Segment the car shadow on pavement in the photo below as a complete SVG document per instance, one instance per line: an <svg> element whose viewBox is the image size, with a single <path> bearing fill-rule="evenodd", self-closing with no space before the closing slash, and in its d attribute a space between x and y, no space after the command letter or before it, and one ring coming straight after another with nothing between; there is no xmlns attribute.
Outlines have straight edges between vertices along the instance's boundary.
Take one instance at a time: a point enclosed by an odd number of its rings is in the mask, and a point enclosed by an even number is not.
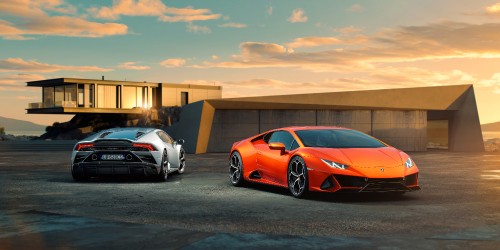
<svg viewBox="0 0 500 250"><path fill-rule="evenodd" d="M307 199L319 201L329 202L344 203L376 203L385 204L389 202L392 204L399 203L404 204L407 202L418 199L417 197L411 194L404 194L387 192L383 193L324 193L314 192L310 193Z"/></svg>
<svg viewBox="0 0 500 250"><path fill-rule="evenodd" d="M406 194L386 192L382 193L343 193L309 192L305 197L300 199L319 201L322 202L347 203L379 203L383 204L388 202L395 203L401 202L402 203L418 199L418 197L412 192ZM283 188L264 184L256 183L249 183L247 182L242 188L250 189L261 192L268 192L285 196L289 196L291 199L295 199L287 188Z"/></svg>
<svg viewBox="0 0 500 250"><path fill-rule="evenodd" d="M71 176L60 177L48 179L49 182L69 183L80 184L104 183L138 183L142 184L147 183L162 183L164 182L158 181L153 177L146 177L124 176L111 176L93 177L86 181L78 181L73 180ZM177 181L182 179L182 176L177 173L170 173L167 179L164 183L166 183L173 181Z"/></svg>

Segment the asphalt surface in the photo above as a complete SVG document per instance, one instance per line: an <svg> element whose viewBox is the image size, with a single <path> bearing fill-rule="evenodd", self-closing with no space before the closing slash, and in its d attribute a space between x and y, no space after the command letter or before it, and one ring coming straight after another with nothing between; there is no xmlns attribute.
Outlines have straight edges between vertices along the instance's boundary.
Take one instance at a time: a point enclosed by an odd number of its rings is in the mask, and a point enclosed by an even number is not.
<svg viewBox="0 0 500 250"><path fill-rule="evenodd" d="M85 249L96 248L119 249L170 249L271 248L302 249L306 248L325 249L339 248L372 249L500 249L500 154L484 153L480 154L439 152L414 153L410 154L419 167L421 191L409 193L400 198L383 195L350 195L314 194L306 199L294 199L286 189L260 185L248 185L244 187L232 187L228 179L226 154L188 155L186 173L170 176L168 182L160 183L145 179L114 178L97 179L84 183L77 183L72 180L69 170L70 152L0 152L0 249L66 249L70 248Z"/></svg>

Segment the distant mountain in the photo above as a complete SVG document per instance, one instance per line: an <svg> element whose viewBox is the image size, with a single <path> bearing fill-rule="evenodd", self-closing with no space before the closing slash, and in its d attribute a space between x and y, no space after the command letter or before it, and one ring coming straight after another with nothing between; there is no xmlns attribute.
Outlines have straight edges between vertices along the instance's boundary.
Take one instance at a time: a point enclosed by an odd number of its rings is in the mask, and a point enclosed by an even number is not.
<svg viewBox="0 0 500 250"><path fill-rule="evenodd" d="M46 126L38 124L33 123L28 121L20 120L9 118L1 117L0 115L0 127L4 127L7 134L10 131L45 131Z"/></svg>
<svg viewBox="0 0 500 250"><path fill-rule="evenodd" d="M481 125L482 131L483 131L500 132L500 122L494 122L496 123L483 124Z"/></svg>

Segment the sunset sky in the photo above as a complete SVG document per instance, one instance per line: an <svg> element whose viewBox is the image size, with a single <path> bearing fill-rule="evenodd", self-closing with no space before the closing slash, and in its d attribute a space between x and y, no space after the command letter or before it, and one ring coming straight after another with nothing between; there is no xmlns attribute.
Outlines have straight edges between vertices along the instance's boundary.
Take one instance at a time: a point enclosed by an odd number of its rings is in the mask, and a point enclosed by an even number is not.
<svg viewBox="0 0 500 250"><path fill-rule="evenodd" d="M500 122L500 1L440 0L399 0L359 1L337 0L293 1L260 1L216 0L212 1L112 0L0 0L0 116L26 120L47 125L57 121L68 121L72 116L26 115L28 103L41 101L41 88L26 88L26 81L65 77L87 78L138 81L213 84L224 86L223 97L231 97L410 87L464 84L474 84L481 123Z"/></svg>

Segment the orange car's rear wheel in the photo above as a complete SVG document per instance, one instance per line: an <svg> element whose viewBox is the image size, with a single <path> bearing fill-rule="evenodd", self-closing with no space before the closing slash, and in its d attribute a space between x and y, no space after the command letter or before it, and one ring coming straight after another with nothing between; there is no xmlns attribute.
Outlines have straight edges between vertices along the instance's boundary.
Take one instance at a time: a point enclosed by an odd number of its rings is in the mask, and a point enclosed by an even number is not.
<svg viewBox="0 0 500 250"><path fill-rule="evenodd" d="M292 158L289 164L288 171L288 186L290 191L294 197L298 198L302 198L307 194L308 190L308 179L307 168L304 160L300 156L296 156Z"/></svg>
<svg viewBox="0 0 500 250"><path fill-rule="evenodd" d="M239 186L243 184L244 180L243 179L243 165L242 161L241 156L237 151L235 151L231 154L229 162L229 175L231 183L235 186Z"/></svg>

